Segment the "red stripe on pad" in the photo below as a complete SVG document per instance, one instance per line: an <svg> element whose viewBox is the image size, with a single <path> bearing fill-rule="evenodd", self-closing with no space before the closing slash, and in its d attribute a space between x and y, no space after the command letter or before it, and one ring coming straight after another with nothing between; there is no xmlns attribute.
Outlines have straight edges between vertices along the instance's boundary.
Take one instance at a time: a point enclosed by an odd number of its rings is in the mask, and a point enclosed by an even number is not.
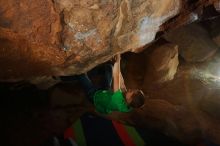
<svg viewBox="0 0 220 146"><path fill-rule="evenodd" d="M118 134L122 141L125 146L136 146L132 140L129 136L125 128L122 124L118 123L119 122L112 121L113 124Z"/></svg>
<svg viewBox="0 0 220 146"><path fill-rule="evenodd" d="M66 129L66 131L64 133L64 139L72 138L75 139L74 132L73 133L73 128L69 127L71 128Z"/></svg>

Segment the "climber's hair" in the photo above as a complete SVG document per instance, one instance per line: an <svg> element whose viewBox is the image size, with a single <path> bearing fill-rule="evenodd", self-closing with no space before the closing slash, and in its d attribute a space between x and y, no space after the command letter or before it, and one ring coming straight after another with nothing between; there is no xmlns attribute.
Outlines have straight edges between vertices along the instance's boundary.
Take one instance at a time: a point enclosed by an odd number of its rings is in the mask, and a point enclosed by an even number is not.
<svg viewBox="0 0 220 146"><path fill-rule="evenodd" d="M145 101L145 96L143 92L144 91L139 90L135 90L137 91L134 91L133 95L131 96L132 100L129 104L129 106L133 107L134 108L138 108L144 105Z"/></svg>

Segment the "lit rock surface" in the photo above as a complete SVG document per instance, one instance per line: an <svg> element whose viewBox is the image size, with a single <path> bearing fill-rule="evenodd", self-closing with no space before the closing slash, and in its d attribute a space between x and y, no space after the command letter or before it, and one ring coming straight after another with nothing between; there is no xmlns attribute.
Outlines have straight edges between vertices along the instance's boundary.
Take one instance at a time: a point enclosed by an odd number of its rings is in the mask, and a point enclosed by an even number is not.
<svg viewBox="0 0 220 146"><path fill-rule="evenodd" d="M132 58L136 58L136 60L131 61L126 65L125 70L124 78L126 82L125 83L128 88L137 88L142 89L149 98L147 99L144 107L129 115L120 114L112 115L117 119L122 119L130 123L141 126L161 130L169 136L175 135L175 137L185 141L193 141L201 137L206 138L216 143L220 144L219 137L219 128L220 116L219 112L220 108L219 101L219 87L220 83L219 72L220 55L219 51L209 62L196 65L190 65L182 62L178 67L178 70L173 80L162 84L161 83L143 82L150 76L146 76L146 72L149 67L146 63L145 65L137 63L147 57L143 54L137 54L126 56L126 59ZM133 76L130 74L137 74L138 71L139 77ZM132 70L129 68L134 68L137 70Z"/></svg>
<svg viewBox="0 0 220 146"><path fill-rule="evenodd" d="M59 65L63 63L65 59L65 53L58 48L60 44L59 33L61 30L60 18L59 14L55 10L52 1L48 0L31 1L25 0L11 0L7 1L3 0L0 0L0 7L1 11L0 16L0 55L0 67L3 72L0 73L1 80L5 79L14 80L26 78L32 76L37 76L45 74L52 74L52 67Z"/></svg>
<svg viewBox="0 0 220 146"><path fill-rule="evenodd" d="M70 66L63 70L63 74L70 74L84 72L98 63L106 60L118 52L122 52L141 47L154 40L156 34L161 24L178 13L180 9L180 0L150 1L130 1L126 0L116 1L84 1L56 0L55 3L58 10L62 12L64 19L62 41L63 39L63 49L66 50L67 58L66 63Z"/></svg>
<svg viewBox="0 0 220 146"><path fill-rule="evenodd" d="M148 70L145 76L145 80L147 78L149 79L150 77L152 81L157 82L165 82L173 79L175 74L176 73L179 62L178 57L178 46L172 44L168 44L168 43L160 46L154 47L152 47L153 51L149 55L149 63L147 64L148 68ZM150 81L144 80L148 82Z"/></svg>
<svg viewBox="0 0 220 146"><path fill-rule="evenodd" d="M157 31L161 30L160 26L166 21L178 14L181 16L193 11L190 7L194 7L196 11L201 10L208 5L218 1L219 0L207 1L189 2L178 0L162 0L158 1L152 0L138 0L134 1L124 0L115 1L109 0L102 1L94 0L84 0L80 1L76 0L40 0L36 1L20 0L0 0L0 7L1 11L0 16L0 67L2 71L0 74L0 80L13 81L39 76L48 75L60 75L79 74L87 71L99 64L109 59L117 53L124 52L135 49L140 48L154 40ZM183 19L174 19L174 24L168 23L165 28L171 28L178 24L184 24L184 22L194 21L189 18Z"/></svg>
<svg viewBox="0 0 220 146"><path fill-rule="evenodd" d="M129 59L127 59L125 72L132 72L132 74L126 74L129 79L129 80L125 81L128 82L126 83L132 86L131 88L139 88L136 86L143 84L146 82L146 86L148 85L157 83L157 84L165 82L173 79L175 74L176 74L178 65L179 64L178 53L178 47L175 45L170 43L164 42L160 42L162 43L156 44L148 48L149 51L150 49L150 53L146 51L143 52L138 55L133 54L129 54ZM139 65L141 64L142 66Z"/></svg>

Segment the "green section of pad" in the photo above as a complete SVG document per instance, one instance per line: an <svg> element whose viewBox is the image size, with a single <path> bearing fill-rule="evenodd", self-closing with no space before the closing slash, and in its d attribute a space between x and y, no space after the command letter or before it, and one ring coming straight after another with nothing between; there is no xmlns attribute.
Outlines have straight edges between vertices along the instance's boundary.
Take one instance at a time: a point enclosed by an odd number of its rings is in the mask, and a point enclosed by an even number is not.
<svg viewBox="0 0 220 146"><path fill-rule="evenodd" d="M136 146L145 146L145 142L144 141L140 136L136 130L136 129L130 126L128 126L124 125L125 128L129 135L132 139Z"/></svg>
<svg viewBox="0 0 220 146"><path fill-rule="evenodd" d="M87 146L86 141L84 134L83 129L80 118L79 120L76 121L73 126L75 135L76 141L78 145L79 146Z"/></svg>

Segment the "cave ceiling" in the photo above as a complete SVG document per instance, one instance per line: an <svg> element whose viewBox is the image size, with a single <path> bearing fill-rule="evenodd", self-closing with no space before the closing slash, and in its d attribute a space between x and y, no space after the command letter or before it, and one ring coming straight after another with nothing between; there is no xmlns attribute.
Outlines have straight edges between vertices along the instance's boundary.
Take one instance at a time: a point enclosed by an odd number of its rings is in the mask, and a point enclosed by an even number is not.
<svg viewBox="0 0 220 146"><path fill-rule="evenodd" d="M1 70L0 75L0 80L5 81L15 81L44 76L48 76L71 75L83 73L104 62L116 54L132 51L137 52L144 49L163 34L184 25L200 20L212 18L214 14L209 12L213 11L218 13L219 7L219 0L214 0L210 1L204 0L161 0L157 1L153 0L106 0L102 1L98 0L40 0L36 1L22 0L0 0L0 66ZM212 11L206 12L209 7L212 7Z"/></svg>

